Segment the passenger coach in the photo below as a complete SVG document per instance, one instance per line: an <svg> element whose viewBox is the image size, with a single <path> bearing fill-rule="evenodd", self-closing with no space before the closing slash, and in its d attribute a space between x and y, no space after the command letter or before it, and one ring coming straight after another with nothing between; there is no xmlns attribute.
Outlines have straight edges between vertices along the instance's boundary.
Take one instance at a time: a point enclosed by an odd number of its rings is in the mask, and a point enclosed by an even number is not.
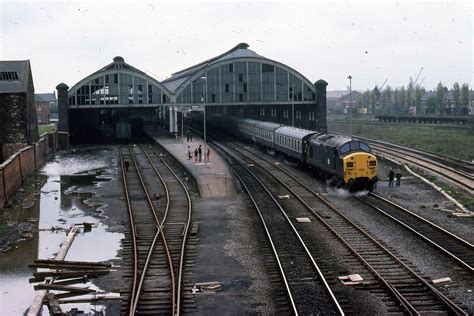
<svg viewBox="0 0 474 316"><path fill-rule="evenodd" d="M305 157L306 157L304 145L308 142L309 138L317 133L313 131L286 126L282 126L275 130L275 150L283 153L290 157L294 158L300 161L305 162Z"/></svg>

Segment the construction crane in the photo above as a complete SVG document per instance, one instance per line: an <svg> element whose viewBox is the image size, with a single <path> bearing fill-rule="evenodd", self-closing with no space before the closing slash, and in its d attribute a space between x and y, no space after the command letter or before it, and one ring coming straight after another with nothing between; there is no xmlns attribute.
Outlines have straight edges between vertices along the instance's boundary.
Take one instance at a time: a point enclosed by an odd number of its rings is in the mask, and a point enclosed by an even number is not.
<svg viewBox="0 0 474 316"><path fill-rule="evenodd" d="M387 82L388 80L388 78L385 79L385 80L380 87L379 89L378 87L379 91L381 91Z"/></svg>
<svg viewBox="0 0 474 316"><path fill-rule="evenodd" d="M410 83L415 87L421 74L423 70L423 68L422 66L415 80L413 81L412 77L410 75L409 79L410 77Z"/></svg>
<svg viewBox="0 0 474 316"><path fill-rule="evenodd" d="M427 77L422 77L424 78L420 81L419 86L421 87L423 83L426 78Z"/></svg>

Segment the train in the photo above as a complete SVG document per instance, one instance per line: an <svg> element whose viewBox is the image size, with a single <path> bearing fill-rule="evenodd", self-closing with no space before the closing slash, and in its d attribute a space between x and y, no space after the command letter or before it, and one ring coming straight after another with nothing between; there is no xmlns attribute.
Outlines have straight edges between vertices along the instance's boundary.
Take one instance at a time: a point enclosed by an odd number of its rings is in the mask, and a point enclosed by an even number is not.
<svg viewBox="0 0 474 316"><path fill-rule="evenodd" d="M215 114L207 115L206 122L212 127L223 130L233 135L247 140L286 156L306 166L338 187L345 187L351 192L363 190L372 191L378 180L377 174L378 164L376 157L367 143L347 136L328 133L322 133L275 123Z"/></svg>

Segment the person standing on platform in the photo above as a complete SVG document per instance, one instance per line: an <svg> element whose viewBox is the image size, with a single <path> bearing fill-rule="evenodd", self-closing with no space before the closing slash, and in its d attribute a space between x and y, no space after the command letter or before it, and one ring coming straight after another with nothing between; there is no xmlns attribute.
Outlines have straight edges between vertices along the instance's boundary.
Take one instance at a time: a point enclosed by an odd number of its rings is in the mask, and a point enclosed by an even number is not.
<svg viewBox="0 0 474 316"><path fill-rule="evenodd" d="M200 163L202 160L202 145L199 145L198 151L199 161Z"/></svg>
<svg viewBox="0 0 474 316"><path fill-rule="evenodd" d="M209 162L210 158L210 155L211 151L209 147L207 147L207 153L206 154L207 158L207 162Z"/></svg>
<svg viewBox="0 0 474 316"><path fill-rule="evenodd" d="M188 160L191 160L192 159L192 155L190 146L187 146L188 149L187 150Z"/></svg>
<svg viewBox="0 0 474 316"><path fill-rule="evenodd" d="M401 175L401 171L402 170L398 169L395 176L396 181L395 184L396 187L400 187L402 174Z"/></svg>
<svg viewBox="0 0 474 316"><path fill-rule="evenodd" d="M393 168L391 168L388 175L389 179L388 185L389 187L393 187L393 182L395 174L393 170Z"/></svg>
<svg viewBox="0 0 474 316"><path fill-rule="evenodd" d="M198 160L198 148L196 147L194 151L195 162L199 161Z"/></svg>

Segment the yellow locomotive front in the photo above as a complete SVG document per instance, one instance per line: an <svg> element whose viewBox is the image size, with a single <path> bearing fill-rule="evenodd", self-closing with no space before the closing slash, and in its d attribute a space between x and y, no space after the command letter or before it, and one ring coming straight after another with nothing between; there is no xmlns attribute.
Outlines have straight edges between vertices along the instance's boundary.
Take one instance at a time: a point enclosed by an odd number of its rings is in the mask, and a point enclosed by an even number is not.
<svg viewBox="0 0 474 316"><path fill-rule="evenodd" d="M377 158L372 154L368 152L354 152L343 157L343 181L351 191L355 190L362 189L372 190L375 184L378 180L377 175Z"/></svg>

